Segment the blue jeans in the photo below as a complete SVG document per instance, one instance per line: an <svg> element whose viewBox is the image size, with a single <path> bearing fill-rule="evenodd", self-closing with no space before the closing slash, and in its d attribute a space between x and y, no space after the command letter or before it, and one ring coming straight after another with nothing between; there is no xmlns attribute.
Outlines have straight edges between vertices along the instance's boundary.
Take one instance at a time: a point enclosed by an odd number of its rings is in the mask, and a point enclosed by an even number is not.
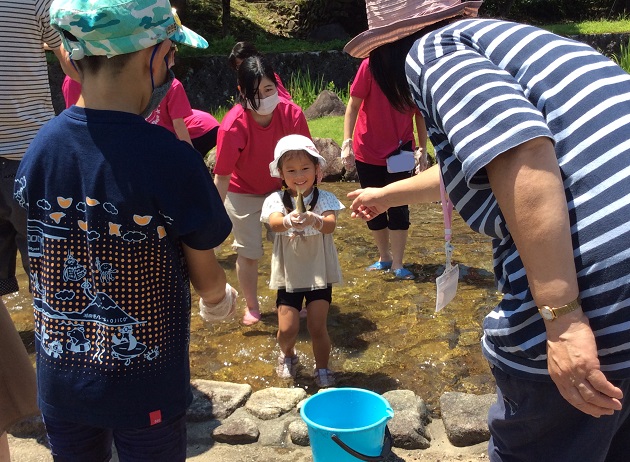
<svg viewBox="0 0 630 462"><path fill-rule="evenodd" d="M497 384L497 402L491 406L488 419L491 436L488 448L491 462L548 462L627 462L630 458L630 379L611 382L624 392L623 408L612 415L595 418L580 411L569 404L561 395L553 382L540 382L526 380L509 375L494 366L492 370Z"/></svg>
<svg viewBox="0 0 630 462"><path fill-rule="evenodd" d="M20 160L9 160L0 156L0 296L19 291L16 275L16 260L18 248L21 255L24 269L27 275L29 274L28 267L28 255L26 234L27 224L27 212L13 198L16 172L20 164Z"/></svg>
<svg viewBox="0 0 630 462"><path fill-rule="evenodd" d="M51 451L55 462L108 462L112 456L112 442L114 442L120 462L182 462L186 460L186 424L185 413L169 420L153 426L136 429L116 429L102 428L70 422L43 416L49 440Z"/></svg>

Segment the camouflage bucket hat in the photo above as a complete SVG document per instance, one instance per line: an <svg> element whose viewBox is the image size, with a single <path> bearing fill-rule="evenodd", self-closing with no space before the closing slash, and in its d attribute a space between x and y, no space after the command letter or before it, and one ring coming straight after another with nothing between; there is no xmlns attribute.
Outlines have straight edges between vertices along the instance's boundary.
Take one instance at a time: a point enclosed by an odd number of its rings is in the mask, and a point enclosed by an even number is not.
<svg viewBox="0 0 630 462"><path fill-rule="evenodd" d="M50 23L61 33L65 47L70 53L72 59L77 60L87 56L113 56L135 52L150 47L167 39L197 48L207 48L208 44L204 38L182 25L175 11L167 0L54 0L50 8Z"/></svg>

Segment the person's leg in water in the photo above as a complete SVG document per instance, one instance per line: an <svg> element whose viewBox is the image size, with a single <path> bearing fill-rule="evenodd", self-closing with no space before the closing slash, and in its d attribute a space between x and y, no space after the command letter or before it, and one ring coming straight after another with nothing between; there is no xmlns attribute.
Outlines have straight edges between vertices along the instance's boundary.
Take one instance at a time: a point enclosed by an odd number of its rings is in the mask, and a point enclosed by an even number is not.
<svg viewBox="0 0 630 462"><path fill-rule="evenodd" d="M321 388L325 388L334 385L334 373L328 368L331 350L331 343L327 328L327 319L330 306L332 299L332 285L326 288L313 291L308 293L307 297L307 307L308 311L307 326L311 339L314 358L316 364L314 373L316 385Z"/></svg>
<svg viewBox="0 0 630 462"><path fill-rule="evenodd" d="M250 259L239 254L236 261L236 272L242 294L245 298L247 306L243 320L243 324L250 325L260 321L260 308L257 296L258 268L258 260Z"/></svg>
<svg viewBox="0 0 630 462"><path fill-rule="evenodd" d="M278 358L277 371L278 377L286 379L296 377L298 359L295 347L300 325L299 320L299 311L294 307L280 302L277 307L278 323L277 341L281 352Z"/></svg>
<svg viewBox="0 0 630 462"><path fill-rule="evenodd" d="M399 269L403 269L403 263L404 253L406 245L408 233L408 230L389 230L389 238L391 245L392 264L391 271L393 272Z"/></svg>
<svg viewBox="0 0 630 462"><path fill-rule="evenodd" d="M389 230L386 226L385 228L376 230L371 230L372 235L378 250L379 256L378 262L385 264L389 267L393 266L394 261L393 256L392 250L390 250L390 235Z"/></svg>

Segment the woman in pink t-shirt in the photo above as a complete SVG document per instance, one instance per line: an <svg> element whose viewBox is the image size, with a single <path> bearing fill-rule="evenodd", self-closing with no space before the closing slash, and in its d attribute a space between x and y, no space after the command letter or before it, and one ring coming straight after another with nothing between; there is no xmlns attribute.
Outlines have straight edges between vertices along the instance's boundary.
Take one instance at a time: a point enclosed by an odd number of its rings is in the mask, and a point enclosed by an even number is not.
<svg viewBox="0 0 630 462"><path fill-rule="evenodd" d="M228 63L233 70L238 71L238 69L243 60L252 56L261 56L253 43L245 41L235 43L228 58ZM276 84L279 97L292 102L292 97L284 86L282 81L277 73L273 73L276 79Z"/></svg>
<svg viewBox="0 0 630 462"><path fill-rule="evenodd" d="M423 118L417 109L411 107L404 113L393 108L374 79L369 67L369 58L361 63L350 89L350 96L346 111L344 123L344 141L342 145L342 157L347 168L352 168L356 161L356 168L362 188L371 187L382 187L393 182L412 176L413 166L409 171L393 172L388 171L387 162L388 156L407 144L409 152L414 149L415 141L413 126L415 116L420 148L422 153L426 153L427 133ZM404 251L410 224L408 206L393 207L366 224L371 231L379 253L379 259L367 268L368 271L381 270L390 270L398 279L415 279L413 273L403 266Z"/></svg>
<svg viewBox="0 0 630 462"><path fill-rule="evenodd" d="M260 318L260 308L257 296L258 261L263 256L262 226L260 219L263 202L268 194L281 189L281 180L270 176L269 164L274 158L274 148L279 139L290 134L300 134L311 138L303 111L294 103L279 97L274 72L270 65L260 56L253 56L244 60L238 68L239 103L226 114L219 127L216 162L214 169L214 181L232 220L234 240L233 247L238 253L236 269L241 291L247 303L243 323L247 325L256 323Z"/></svg>

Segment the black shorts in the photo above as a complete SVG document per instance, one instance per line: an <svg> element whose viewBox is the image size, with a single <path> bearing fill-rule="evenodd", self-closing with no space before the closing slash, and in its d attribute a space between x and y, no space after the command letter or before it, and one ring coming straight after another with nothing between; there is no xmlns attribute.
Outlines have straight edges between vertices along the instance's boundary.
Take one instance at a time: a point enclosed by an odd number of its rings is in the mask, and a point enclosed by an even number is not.
<svg viewBox="0 0 630 462"><path fill-rule="evenodd" d="M318 289L310 291L296 292L290 293L283 289L279 289L277 293L276 307L283 305L289 306L301 311L302 309L304 300L306 300L306 305L314 301L323 300L327 301L330 304L332 300L332 285L328 285L328 287L324 289Z"/></svg>
<svg viewBox="0 0 630 462"><path fill-rule="evenodd" d="M373 187L383 187L396 181L412 177L412 172L389 173L386 166L379 166L356 161L356 167L360 182L362 188ZM386 212L379 215L373 219L367 222L368 229L376 231L384 229L397 230L408 230L410 225L409 212L408 205L389 208Z"/></svg>

